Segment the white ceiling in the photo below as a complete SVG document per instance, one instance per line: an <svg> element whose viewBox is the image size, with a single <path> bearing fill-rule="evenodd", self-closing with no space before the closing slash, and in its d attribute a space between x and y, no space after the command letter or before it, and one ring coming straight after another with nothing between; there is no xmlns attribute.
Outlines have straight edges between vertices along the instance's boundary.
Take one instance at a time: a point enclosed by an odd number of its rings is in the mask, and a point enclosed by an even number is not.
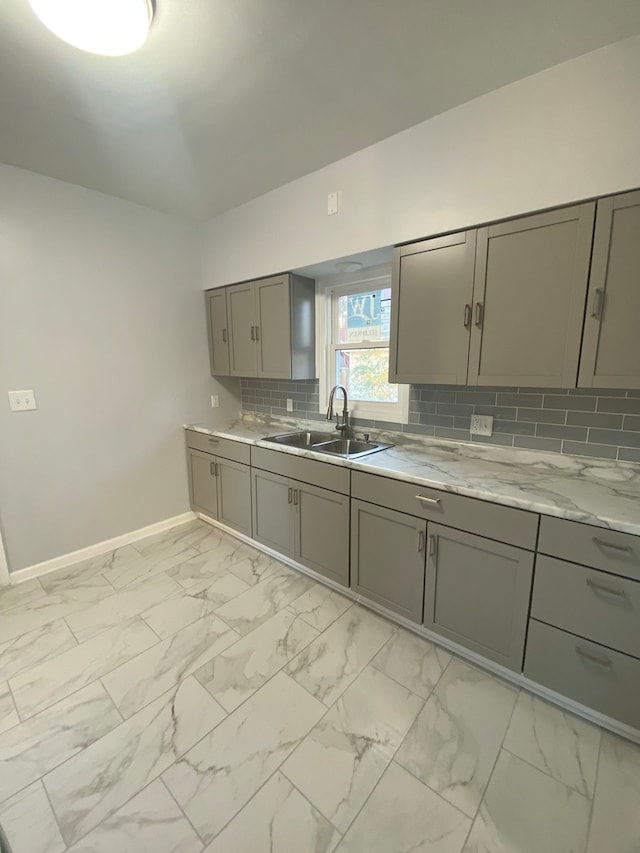
<svg viewBox="0 0 640 853"><path fill-rule="evenodd" d="M203 219L235 206L430 117L515 80L640 31L640 2L633 0L156 0L156 15L147 45L129 57L107 58L88 55L63 44L45 30L30 11L27 0L1 0L0 5L0 161L195 219Z"/></svg>

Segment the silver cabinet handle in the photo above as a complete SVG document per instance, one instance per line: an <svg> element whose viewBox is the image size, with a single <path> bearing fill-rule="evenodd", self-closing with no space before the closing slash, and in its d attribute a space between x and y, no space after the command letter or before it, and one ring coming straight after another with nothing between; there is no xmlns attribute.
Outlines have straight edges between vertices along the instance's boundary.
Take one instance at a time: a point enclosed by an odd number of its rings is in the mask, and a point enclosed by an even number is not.
<svg viewBox="0 0 640 853"><path fill-rule="evenodd" d="M424 549L425 543L425 535L423 530L419 530L418 536L417 549L418 553L422 553Z"/></svg>
<svg viewBox="0 0 640 853"><path fill-rule="evenodd" d="M601 658L592 654L587 650L583 648L576 644L575 651L584 659L591 662L604 667L611 667L612 663L610 659L606 658Z"/></svg>
<svg viewBox="0 0 640 853"><path fill-rule="evenodd" d="M467 303L464 307L464 319L463 324L465 328L470 328L471 324L472 306Z"/></svg>
<svg viewBox="0 0 640 853"><path fill-rule="evenodd" d="M219 443L219 439L215 438L208 438L208 443L216 445Z"/></svg>
<svg viewBox="0 0 640 853"><path fill-rule="evenodd" d="M253 325L251 325L250 330L251 340L254 341L256 340L255 333L255 326Z"/></svg>
<svg viewBox="0 0 640 853"><path fill-rule="evenodd" d="M294 488L290 487L288 489L288 503L291 504L293 499L293 489Z"/></svg>
<svg viewBox="0 0 640 853"><path fill-rule="evenodd" d="M228 342L228 337L227 330L228 329L224 328L222 330L222 341L226 343Z"/></svg>
<svg viewBox="0 0 640 853"><path fill-rule="evenodd" d="M633 554L633 550L631 546L627 545L620 545L613 543L608 542L597 537L592 538L593 543L600 547L606 548L623 553Z"/></svg>
<svg viewBox="0 0 640 853"><path fill-rule="evenodd" d="M597 319L601 319L602 310L604 298L604 291L600 288L596 288L593 292L593 299L591 315L592 317Z"/></svg>
<svg viewBox="0 0 640 853"><path fill-rule="evenodd" d="M296 507L298 505L299 497L299 491L298 489L294 489L293 494L293 503Z"/></svg>
<svg viewBox="0 0 640 853"><path fill-rule="evenodd" d="M210 469L211 475L215 477L216 475L216 467L215 462L212 461L210 464Z"/></svg>
<svg viewBox="0 0 640 853"><path fill-rule="evenodd" d="M415 499L422 503L433 506L438 506L441 502L439 498L433 498L419 494L415 495Z"/></svg>
<svg viewBox="0 0 640 853"><path fill-rule="evenodd" d="M259 331L259 325L256 325L255 328L255 340L258 341L260 340Z"/></svg>
<svg viewBox="0 0 640 853"><path fill-rule="evenodd" d="M437 537L433 534L429 534L429 547L428 556L433 558L434 562L437 560Z"/></svg>
<svg viewBox="0 0 640 853"><path fill-rule="evenodd" d="M625 597L627 593L623 590L605 585L593 580L592 578L586 578L586 585L595 591L600 591L612 595L620 597Z"/></svg>
<svg viewBox="0 0 640 853"><path fill-rule="evenodd" d="M482 326L483 316L483 303L479 302L476 302L475 307L475 324L478 328Z"/></svg>

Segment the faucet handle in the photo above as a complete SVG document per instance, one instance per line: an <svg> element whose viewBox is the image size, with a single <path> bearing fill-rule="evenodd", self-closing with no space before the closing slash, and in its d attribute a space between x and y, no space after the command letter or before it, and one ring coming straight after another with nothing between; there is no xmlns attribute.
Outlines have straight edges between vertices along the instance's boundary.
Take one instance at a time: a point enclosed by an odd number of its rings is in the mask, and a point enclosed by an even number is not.
<svg viewBox="0 0 640 853"><path fill-rule="evenodd" d="M366 432L358 434L355 434L355 438L362 441L367 442L371 441L370 440L370 434Z"/></svg>

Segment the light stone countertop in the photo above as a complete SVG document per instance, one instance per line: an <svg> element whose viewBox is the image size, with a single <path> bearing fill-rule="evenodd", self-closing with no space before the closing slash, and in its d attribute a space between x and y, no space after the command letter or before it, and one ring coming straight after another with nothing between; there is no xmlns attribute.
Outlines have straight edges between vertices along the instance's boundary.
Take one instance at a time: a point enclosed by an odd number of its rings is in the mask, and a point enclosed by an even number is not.
<svg viewBox="0 0 640 853"><path fill-rule="evenodd" d="M390 449L357 459L350 460L263 441L264 437L300 430L331 431L331 425L319 420L307 421L283 419L257 415L245 416L225 424L184 424L185 428L270 449L315 459L428 487L632 534L640 535L640 464L586 458L546 452L446 440L392 432L372 431L372 440L395 444Z"/></svg>

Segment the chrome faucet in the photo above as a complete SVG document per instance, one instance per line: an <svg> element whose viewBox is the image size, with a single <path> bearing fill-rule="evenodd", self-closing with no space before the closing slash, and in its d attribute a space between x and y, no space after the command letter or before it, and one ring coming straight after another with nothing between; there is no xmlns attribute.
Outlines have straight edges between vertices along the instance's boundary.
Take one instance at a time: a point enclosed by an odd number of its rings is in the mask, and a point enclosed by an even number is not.
<svg viewBox="0 0 640 853"><path fill-rule="evenodd" d="M342 433L343 438L351 438L351 428L349 423L348 400L347 392L345 386L337 385L332 388L330 392L326 418L329 422L333 420L333 408L334 398L337 391L342 391L344 402L342 414L342 423L340 423L340 415L336 412L336 429Z"/></svg>

